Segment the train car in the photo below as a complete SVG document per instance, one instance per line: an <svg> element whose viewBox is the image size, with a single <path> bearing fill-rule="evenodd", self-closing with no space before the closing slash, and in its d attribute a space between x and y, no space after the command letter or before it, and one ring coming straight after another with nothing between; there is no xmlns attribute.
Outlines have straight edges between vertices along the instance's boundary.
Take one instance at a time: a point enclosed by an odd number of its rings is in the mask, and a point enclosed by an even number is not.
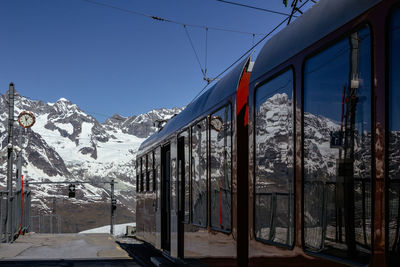
<svg viewBox="0 0 400 267"><path fill-rule="evenodd" d="M196 258L214 266L261 266L266 264L286 266L329 266L352 265L400 266L400 104L400 0L320 0L313 7L268 41L258 55L253 68L248 58L242 62L219 82L166 124L164 128L143 143L138 153L137 232L140 237L175 258Z"/></svg>
<svg viewBox="0 0 400 267"><path fill-rule="evenodd" d="M239 199L238 193L239 187L246 191L247 187L241 185L237 175L240 155L237 140L247 140L247 129L244 129L244 120L248 118L247 99L251 65L250 60L246 58L228 74L171 120L158 132L145 141L139 149L137 160L137 192L136 225L137 236L174 258L200 258L205 262L235 265L240 251L248 251L241 239L247 239L247 231L239 230L241 222L247 223L246 199ZM244 203L239 209L238 202ZM242 257L246 262L248 257ZM247 175L247 167L244 174Z"/></svg>

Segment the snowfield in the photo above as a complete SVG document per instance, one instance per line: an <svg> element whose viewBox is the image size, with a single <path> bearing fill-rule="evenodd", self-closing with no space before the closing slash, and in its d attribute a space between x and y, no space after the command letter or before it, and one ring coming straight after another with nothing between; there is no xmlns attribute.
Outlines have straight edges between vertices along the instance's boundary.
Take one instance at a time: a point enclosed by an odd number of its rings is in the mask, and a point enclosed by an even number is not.
<svg viewBox="0 0 400 267"><path fill-rule="evenodd" d="M120 224L114 225L114 236L121 236L125 235L126 231L126 226L131 226L136 227L136 223L135 222L131 222L131 223ZM105 225L107 226L104 226L96 228L83 231L79 232L79 234L101 233L110 233L110 225Z"/></svg>

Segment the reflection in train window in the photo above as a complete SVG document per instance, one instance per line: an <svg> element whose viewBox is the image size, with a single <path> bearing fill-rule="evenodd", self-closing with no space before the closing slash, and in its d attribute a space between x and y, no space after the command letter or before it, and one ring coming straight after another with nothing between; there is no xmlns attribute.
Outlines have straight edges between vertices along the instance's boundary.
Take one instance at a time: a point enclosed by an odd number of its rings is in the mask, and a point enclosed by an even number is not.
<svg viewBox="0 0 400 267"><path fill-rule="evenodd" d="M143 192L144 190L144 184L145 168L145 157L142 157L140 161L141 163L141 167L140 172L141 170L140 185L140 191Z"/></svg>
<svg viewBox="0 0 400 267"><path fill-rule="evenodd" d="M138 158L136 161L136 192L139 192L140 184L140 166Z"/></svg>
<svg viewBox="0 0 400 267"><path fill-rule="evenodd" d="M162 148L158 147L154 150L153 156L154 162L154 180L153 189L156 193L155 211L156 210L158 209L158 203L160 199L160 193L159 186L157 186L161 184L160 177L161 179L161 168L160 164L161 158L161 149Z"/></svg>
<svg viewBox="0 0 400 267"><path fill-rule="evenodd" d="M153 152L150 152L147 157L147 171L148 187L147 191L153 191L153 167L154 169L153 162Z"/></svg>
<svg viewBox="0 0 400 267"><path fill-rule="evenodd" d="M394 265L400 263L400 176L400 92L400 35L400 9L397 9L392 16L390 26L390 36L389 51L390 55L389 62L389 110L389 145L388 158L389 162L388 166L389 170L388 175L388 188L387 192L388 202L388 223L388 247L390 262Z"/></svg>
<svg viewBox="0 0 400 267"><path fill-rule="evenodd" d="M156 165L155 152L153 151L151 152L153 161L151 162L153 162L152 169L152 188L151 188L154 193L156 190Z"/></svg>
<svg viewBox="0 0 400 267"><path fill-rule="evenodd" d="M178 135L178 193L179 201L178 199L179 209L183 214L182 222L189 223L190 204L189 199L190 174L189 155L189 150L190 146L189 139L189 130L187 130Z"/></svg>
<svg viewBox="0 0 400 267"><path fill-rule="evenodd" d="M232 209L231 200L231 111L230 104L211 115L210 124L210 201L211 208L210 213L211 227L227 231L231 231L231 213Z"/></svg>
<svg viewBox="0 0 400 267"><path fill-rule="evenodd" d="M207 226L207 121L208 120L204 119L193 126L192 127L192 134L191 138L192 146L192 164L191 168L192 176L192 222L193 224L205 227Z"/></svg>
<svg viewBox="0 0 400 267"><path fill-rule="evenodd" d="M256 90L255 117L255 211L254 229L256 238L263 241L279 243L290 246L293 244L294 231L293 224L294 196L293 191L293 147L293 71L289 70L260 87Z"/></svg>
<svg viewBox="0 0 400 267"><path fill-rule="evenodd" d="M371 42L369 28L365 27L361 30L352 34L306 61L304 73L304 198L303 206L304 234L305 247L309 250L349 258L363 262L369 262L371 243L371 102Z"/></svg>
<svg viewBox="0 0 400 267"><path fill-rule="evenodd" d="M145 177L145 191L148 192L149 190L149 167L150 167L148 159L148 155L147 154L144 158L145 160L145 164L144 162L145 169L143 170Z"/></svg>

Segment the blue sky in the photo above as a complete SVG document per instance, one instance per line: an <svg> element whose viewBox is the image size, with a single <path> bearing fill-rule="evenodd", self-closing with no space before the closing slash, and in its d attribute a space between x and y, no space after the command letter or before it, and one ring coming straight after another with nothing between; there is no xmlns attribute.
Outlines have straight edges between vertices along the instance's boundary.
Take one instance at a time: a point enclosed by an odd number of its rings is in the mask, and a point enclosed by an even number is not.
<svg viewBox="0 0 400 267"><path fill-rule="evenodd" d="M0 5L0 93L4 94L10 82L14 82L16 88L23 96L47 102L54 102L63 97L79 105L84 111L102 121L116 113L126 116L144 113L152 109L164 107L180 107L186 105L205 85L201 72L183 26L171 23L156 21L152 19L89 3L83 0L1 0ZM284 16L227 4L211 0L94 0L93 1L186 23L231 29L262 34L267 33L286 17ZM208 34L208 42L207 73L212 77L217 75L251 47L253 42L252 35L219 31L209 29ZM187 27L203 67L205 63L205 29ZM281 0L254 1L232 0L234 2L290 13L290 7L285 8ZM254 42L258 41L262 36L256 35Z"/></svg>

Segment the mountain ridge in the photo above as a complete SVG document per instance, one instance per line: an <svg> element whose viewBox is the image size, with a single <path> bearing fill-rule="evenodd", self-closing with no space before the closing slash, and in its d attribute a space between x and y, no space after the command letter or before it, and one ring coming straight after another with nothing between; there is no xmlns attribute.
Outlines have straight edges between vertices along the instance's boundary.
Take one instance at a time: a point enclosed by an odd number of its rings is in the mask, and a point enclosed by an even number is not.
<svg viewBox="0 0 400 267"><path fill-rule="evenodd" d="M15 92L15 103L14 120L24 109L35 114L36 122L32 128L24 130L15 121L14 132L14 144L23 148L22 161L22 174L30 181L56 181L75 180L93 183L80 185L79 190L83 193L80 199L72 200L85 203L103 201L109 196L109 187L104 182L113 179L117 180L116 193L118 201L126 206L133 214L135 203L135 163L136 152L142 141L158 130L154 125L154 121L167 119L180 112L183 108L167 108L154 109L146 113L127 117L115 114L101 123L94 117L86 113L77 105L65 98L61 98L53 103L48 103L38 100L31 100ZM43 200L53 196L66 198L65 188L57 187L50 185L31 185L31 189L35 192L35 199L32 203L35 208L45 213L50 212L49 203ZM0 97L0 143L2 149L7 145L8 117L8 91ZM7 159L3 155L0 159L0 187L6 188ZM18 144L18 137L22 133L22 144Z"/></svg>

